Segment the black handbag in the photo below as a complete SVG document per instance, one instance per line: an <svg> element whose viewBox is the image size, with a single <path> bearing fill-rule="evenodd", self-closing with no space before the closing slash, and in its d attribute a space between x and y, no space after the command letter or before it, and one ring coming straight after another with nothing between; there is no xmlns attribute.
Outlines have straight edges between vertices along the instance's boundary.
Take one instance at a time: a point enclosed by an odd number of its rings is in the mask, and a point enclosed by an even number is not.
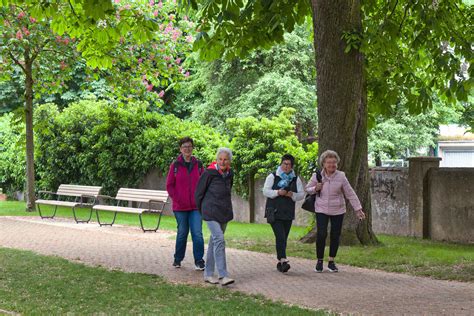
<svg viewBox="0 0 474 316"><path fill-rule="evenodd" d="M277 210L273 205L267 205L265 209L265 218L267 219L267 223L272 224L275 222L275 214Z"/></svg>
<svg viewBox="0 0 474 316"><path fill-rule="evenodd" d="M315 204L316 194L306 194L305 199L301 207L302 209L310 212L315 213Z"/></svg>

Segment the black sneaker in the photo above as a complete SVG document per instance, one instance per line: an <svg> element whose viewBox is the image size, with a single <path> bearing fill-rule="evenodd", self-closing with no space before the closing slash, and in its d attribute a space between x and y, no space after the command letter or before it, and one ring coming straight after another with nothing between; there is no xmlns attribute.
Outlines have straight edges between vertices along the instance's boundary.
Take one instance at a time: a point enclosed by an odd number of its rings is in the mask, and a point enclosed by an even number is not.
<svg viewBox="0 0 474 316"><path fill-rule="evenodd" d="M338 272L338 269L334 262L335 261L329 261L328 264L328 270L331 272Z"/></svg>
<svg viewBox="0 0 474 316"><path fill-rule="evenodd" d="M315 268L315 271L319 273L323 272L323 260L318 260Z"/></svg>
<svg viewBox="0 0 474 316"><path fill-rule="evenodd" d="M277 265L277 270L280 272L282 272L282 266L281 262L278 262Z"/></svg>
<svg viewBox="0 0 474 316"><path fill-rule="evenodd" d="M290 268L291 267L288 262L283 262L281 265L281 271L282 273L286 273Z"/></svg>
<svg viewBox="0 0 474 316"><path fill-rule="evenodd" d="M203 271L205 268L205 261L203 260L201 260L195 263L195 270L198 271Z"/></svg>
<svg viewBox="0 0 474 316"><path fill-rule="evenodd" d="M174 259L173 266L176 268L181 268L181 263L175 260Z"/></svg>

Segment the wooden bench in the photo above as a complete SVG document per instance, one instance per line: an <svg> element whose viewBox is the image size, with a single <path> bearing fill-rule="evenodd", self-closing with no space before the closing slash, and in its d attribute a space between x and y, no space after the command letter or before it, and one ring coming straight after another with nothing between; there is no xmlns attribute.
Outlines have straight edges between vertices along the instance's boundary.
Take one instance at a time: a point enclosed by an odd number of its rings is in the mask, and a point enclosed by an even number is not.
<svg viewBox="0 0 474 316"><path fill-rule="evenodd" d="M101 189L99 186L87 186L77 185L61 184L56 192L46 191L39 191L35 202L40 216L42 219L49 218L54 218L56 214L58 206L71 207L76 223L87 223L91 220L92 214L92 208ZM89 218L85 220L78 219L75 209L78 207L86 207L90 209ZM54 211L52 216L44 216L39 205L44 205L55 206ZM55 199L40 199L41 195L47 195L57 198Z"/></svg>
<svg viewBox="0 0 474 316"><path fill-rule="evenodd" d="M107 200L110 202L115 201L115 205L111 205L97 204L92 207L96 212L98 222L100 226L106 226L104 225L112 226L116 220L117 213L125 213L138 214L139 216L140 224L143 232L152 231L156 232L158 230L160 223L162 214L165 206L168 202L168 193L165 191L140 189L120 188L115 198L110 196L100 195L97 198ZM144 229L142 214L158 214L158 220L156 228L150 229ZM100 221L99 211L115 212L112 222L108 223L104 223ZM129 206L134 202L138 203L137 207ZM122 205L127 202L127 207Z"/></svg>

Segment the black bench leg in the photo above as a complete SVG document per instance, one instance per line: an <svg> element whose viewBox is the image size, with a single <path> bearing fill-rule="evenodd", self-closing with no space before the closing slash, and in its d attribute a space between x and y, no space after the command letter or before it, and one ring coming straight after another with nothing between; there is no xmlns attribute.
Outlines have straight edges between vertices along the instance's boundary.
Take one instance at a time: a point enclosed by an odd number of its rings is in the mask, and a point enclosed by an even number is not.
<svg viewBox="0 0 474 316"><path fill-rule="evenodd" d="M89 223L90 219L91 221L92 213L92 205L90 208L90 211L88 219L84 220L82 220L78 219L75 211L75 207L72 207L72 209L75 221L77 222L75 223Z"/></svg>
<svg viewBox="0 0 474 316"><path fill-rule="evenodd" d="M100 226L112 226L115 222L117 214L117 212L114 212L114 217L111 223L101 223L100 220L99 216L99 212L97 209L96 212L97 220Z"/></svg>
<svg viewBox="0 0 474 316"><path fill-rule="evenodd" d="M43 216L41 210L40 204L36 204L37 206L38 211L41 218L44 219L53 219L55 217L57 210L58 205L57 207L56 205L52 216Z"/></svg>
<svg viewBox="0 0 474 316"><path fill-rule="evenodd" d="M145 229L143 224L142 215L144 213L140 214L139 215L139 216L141 227L144 233L147 232L156 232L158 230L161 220L162 212L160 212L158 218L158 220L156 228L152 229Z"/></svg>

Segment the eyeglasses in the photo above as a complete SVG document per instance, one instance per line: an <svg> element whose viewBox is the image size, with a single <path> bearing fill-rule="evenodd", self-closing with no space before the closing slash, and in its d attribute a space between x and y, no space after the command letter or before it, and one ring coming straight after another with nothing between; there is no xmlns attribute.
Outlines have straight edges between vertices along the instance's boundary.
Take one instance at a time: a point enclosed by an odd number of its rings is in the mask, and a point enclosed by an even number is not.
<svg viewBox="0 0 474 316"><path fill-rule="evenodd" d="M186 149L191 149L194 147L191 145L184 145L186 146L182 146L179 148Z"/></svg>
<svg viewBox="0 0 474 316"><path fill-rule="evenodd" d="M283 162L282 165L292 166L291 165L291 163L287 162Z"/></svg>

